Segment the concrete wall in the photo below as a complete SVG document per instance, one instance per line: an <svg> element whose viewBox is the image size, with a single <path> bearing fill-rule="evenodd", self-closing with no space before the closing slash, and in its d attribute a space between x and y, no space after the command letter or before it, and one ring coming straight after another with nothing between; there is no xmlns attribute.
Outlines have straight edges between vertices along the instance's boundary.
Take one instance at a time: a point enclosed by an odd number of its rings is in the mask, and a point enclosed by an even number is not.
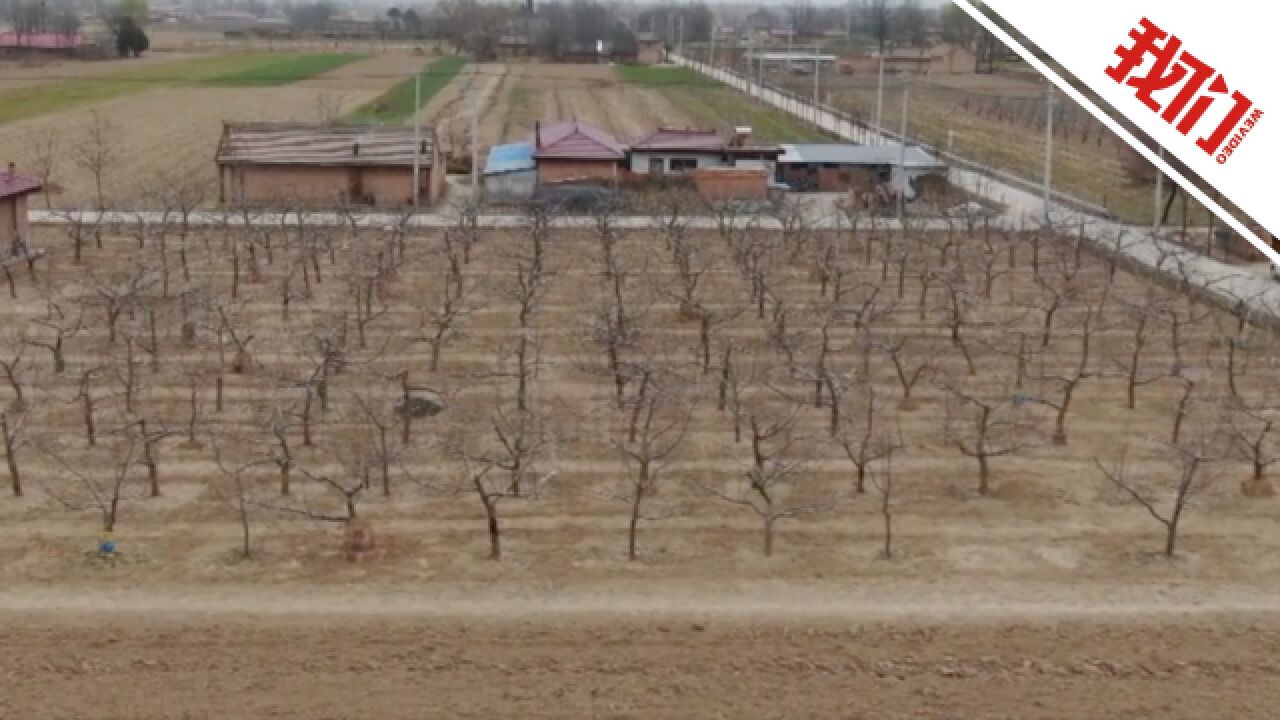
<svg viewBox="0 0 1280 720"><path fill-rule="evenodd" d="M270 204L284 202L333 207L349 202L367 203L374 207L389 208L407 206L412 200L412 169L396 167L304 167L258 165L223 166L220 172L223 203ZM420 204L428 205L436 201L442 192L443 173L434 173L431 168L425 167L420 170Z"/></svg>
<svg viewBox="0 0 1280 720"><path fill-rule="evenodd" d="M518 171L486 176L484 180L485 199L491 203L519 203L529 200L534 194L536 183L536 173L532 170Z"/></svg>
<svg viewBox="0 0 1280 720"><path fill-rule="evenodd" d="M617 181L620 162L609 160L555 160L539 159L537 163L537 179L539 183L555 183L587 180L613 183Z"/></svg>
<svg viewBox="0 0 1280 720"><path fill-rule="evenodd" d="M720 153L657 152L633 151L630 160L630 172L637 174L646 175L650 172L649 168L651 159L657 158L663 160L663 173L671 173L671 158L692 159L696 161L698 169L723 166L723 159Z"/></svg>

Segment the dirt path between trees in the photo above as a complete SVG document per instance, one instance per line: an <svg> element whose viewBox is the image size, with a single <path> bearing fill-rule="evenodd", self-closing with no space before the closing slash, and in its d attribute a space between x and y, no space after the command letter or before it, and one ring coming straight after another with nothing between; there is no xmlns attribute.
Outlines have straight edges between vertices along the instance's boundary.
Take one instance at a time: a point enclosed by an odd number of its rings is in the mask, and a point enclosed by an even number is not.
<svg viewBox="0 0 1280 720"><path fill-rule="evenodd" d="M0 624L9 652L0 655L0 716L36 718L647 718L953 718L1084 719L1154 717L1166 720L1270 718L1280 697L1280 634L1273 591L1174 587L1001 586L961 591L926 583L841 588L766 584L690 592L638 583L631 590L554 592L545 588L412 586L314 591L298 587L95 590L12 588L0 593ZM1260 613L1220 614L1251 606Z"/></svg>

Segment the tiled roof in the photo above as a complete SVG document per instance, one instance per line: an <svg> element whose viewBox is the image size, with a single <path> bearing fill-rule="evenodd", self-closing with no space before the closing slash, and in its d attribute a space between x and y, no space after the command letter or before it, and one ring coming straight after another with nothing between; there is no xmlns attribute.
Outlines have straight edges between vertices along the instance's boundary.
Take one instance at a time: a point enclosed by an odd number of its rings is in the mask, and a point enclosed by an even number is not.
<svg viewBox="0 0 1280 720"><path fill-rule="evenodd" d="M713 130L686 128L667 128L663 127L630 145L633 150L672 150L717 152L723 150L726 142Z"/></svg>
<svg viewBox="0 0 1280 720"><path fill-rule="evenodd" d="M414 129L410 126L333 125L296 123L263 123L226 124L216 160L221 164L250 164L336 166L412 166L415 159ZM421 167L430 167L435 139L434 131L424 127L422 131L422 145L417 153Z"/></svg>
<svg viewBox="0 0 1280 720"><path fill-rule="evenodd" d="M0 170L0 199L35 192L41 189L41 185L36 179L5 170Z"/></svg>
<svg viewBox="0 0 1280 720"><path fill-rule="evenodd" d="M627 149L606 131L587 124L572 120L542 128L534 139L535 151L534 158L573 159L622 159L625 155Z"/></svg>

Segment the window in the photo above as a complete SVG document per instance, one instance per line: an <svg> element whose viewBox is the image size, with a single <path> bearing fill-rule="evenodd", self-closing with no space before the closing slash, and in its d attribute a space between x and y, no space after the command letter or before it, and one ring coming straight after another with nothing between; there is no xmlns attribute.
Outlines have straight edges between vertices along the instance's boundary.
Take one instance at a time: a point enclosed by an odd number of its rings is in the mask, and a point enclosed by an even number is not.
<svg viewBox="0 0 1280 720"><path fill-rule="evenodd" d="M664 159L659 157L649 158L649 174L662 175L664 171Z"/></svg>
<svg viewBox="0 0 1280 720"><path fill-rule="evenodd" d="M670 162L672 173L680 173L697 169L697 162L696 158L672 158Z"/></svg>

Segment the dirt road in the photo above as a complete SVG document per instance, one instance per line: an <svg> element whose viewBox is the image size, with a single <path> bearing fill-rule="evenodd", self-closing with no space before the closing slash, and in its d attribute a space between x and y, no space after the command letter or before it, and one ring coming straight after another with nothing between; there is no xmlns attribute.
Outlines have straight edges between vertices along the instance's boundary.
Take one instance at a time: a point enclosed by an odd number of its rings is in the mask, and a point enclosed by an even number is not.
<svg viewBox="0 0 1280 720"><path fill-rule="evenodd" d="M757 586L740 593L706 592L687 598L671 586L633 594L552 593L532 587L438 588L429 585L388 590L222 589L63 593L59 610L22 607L54 598L45 591L9 590L0 596L0 627L11 651L0 656L1 715L32 718L457 718L461 717L650 718L1120 718L1268 718L1280 696L1280 628L1274 613L1221 615L1216 608L1184 616L1185 590L1166 588L1176 599L1137 620L1094 607L1041 604L1039 614L1015 602L998 616L965 612L965 596L939 617L904 615L885 604L838 608L822 604L834 597L871 597L861 590ZM909 608L915 593L935 602L945 594L922 586L894 590ZM1162 590L1130 588L1121 595L1154 601ZM1074 602L1073 590L1061 586L1037 591ZM985 590L968 599L994 599ZM156 611L171 602L182 611ZM464 601L479 591L479 604Z"/></svg>

